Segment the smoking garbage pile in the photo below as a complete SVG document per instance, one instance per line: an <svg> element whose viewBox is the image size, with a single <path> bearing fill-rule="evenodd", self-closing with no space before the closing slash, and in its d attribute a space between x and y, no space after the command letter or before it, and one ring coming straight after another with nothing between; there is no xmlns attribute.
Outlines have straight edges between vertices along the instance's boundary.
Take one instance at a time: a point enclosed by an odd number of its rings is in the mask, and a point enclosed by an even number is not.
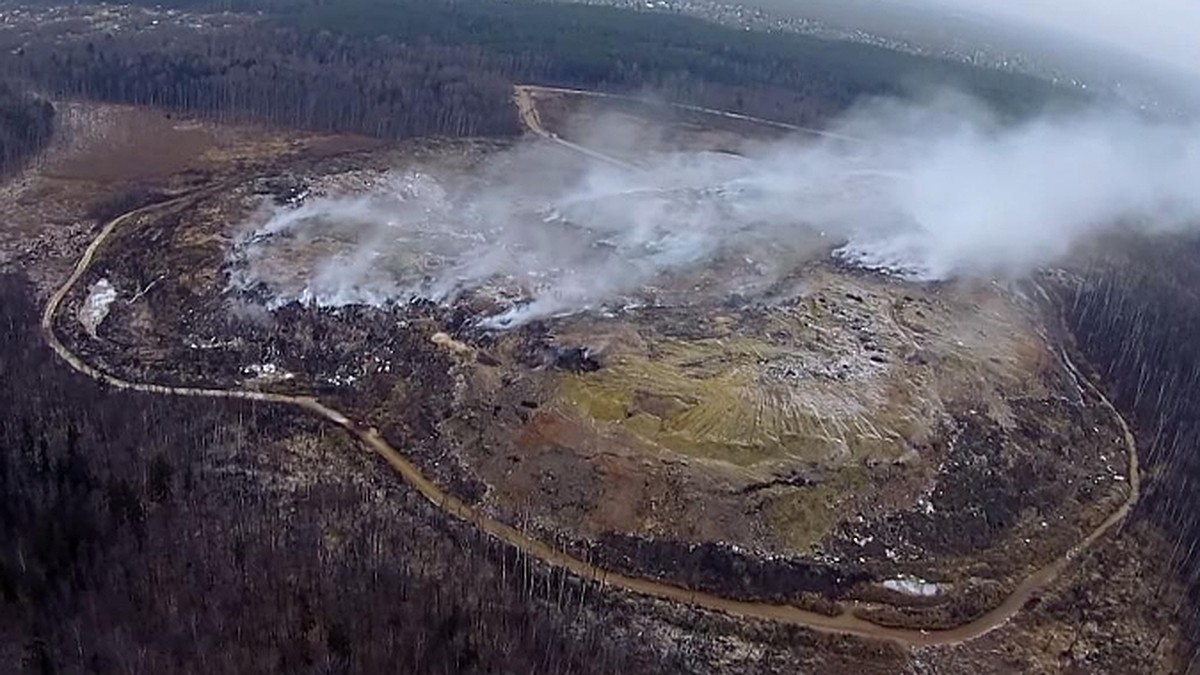
<svg viewBox="0 0 1200 675"><path fill-rule="evenodd" d="M1094 110L1054 114L1005 126L969 99L947 95L921 104L878 99L859 106L830 127L839 137L796 136L771 143L749 144L742 155L707 152L667 152L637 157L635 169L585 159L542 139L524 142L469 171L396 170L365 194L315 197L297 206L266 208L246 225L230 257L232 288L265 290L273 306L295 301L332 305L407 302L417 297L445 303L470 294L489 293L498 309L482 321L495 328L582 310L611 311L657 299L653 291L735 261L722 293L761 294L803 262L822 255L922 282L966 276L1015 277L1062 258L1083 240L1117 227L1150 231L1184 228L1200 220L1200 130L1189 124L1153 123L1122 112ZM603 132L612 138L596 150L621 146L620 126L608 123Z"/></svg>

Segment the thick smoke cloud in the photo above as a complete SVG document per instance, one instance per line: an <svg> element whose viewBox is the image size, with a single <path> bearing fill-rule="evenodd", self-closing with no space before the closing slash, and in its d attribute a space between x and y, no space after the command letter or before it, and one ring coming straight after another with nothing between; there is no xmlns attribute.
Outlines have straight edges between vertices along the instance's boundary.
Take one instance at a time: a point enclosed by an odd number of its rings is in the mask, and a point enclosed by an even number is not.
<svg viewBox="0 0 1200 675"><path fill-rule="evenodd" d="M403 301L416 296L447 301L472 293L498 299L491 325L510 325L532 318L587 309L614 309L703 286L706 293L762 294L807 260L826 255L922 281L958 277L1014 277L1063 258L1081 241L1115 228L1166 230L1200 222L1200 129L1185 125L1155 124L1124 113L1097 110L1049 116L1005 126L969 100L945 95L922 105L881 100L862 105L832 126L838 137L796 136L752 147L740 156L708 152L654 154L638 158L636 168L596 162L544 141L529 141L469 172L396 171L367 195L319 198L300 207L274 210L251 224L235 250L233 282L241 288L265 283L279 303L295 299L326 304ZM645 133L607 122L599 148L616 148ZM281 266L308 269L296 279L274 273ZM323 251L307 264L292 251Z"/></svg>

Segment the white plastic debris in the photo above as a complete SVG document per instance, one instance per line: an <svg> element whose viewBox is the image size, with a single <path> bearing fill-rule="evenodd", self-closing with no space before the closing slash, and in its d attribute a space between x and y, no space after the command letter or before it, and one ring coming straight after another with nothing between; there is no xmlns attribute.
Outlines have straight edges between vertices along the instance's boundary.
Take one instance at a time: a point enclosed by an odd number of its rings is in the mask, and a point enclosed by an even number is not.
<svg viewBox="0 0 1200 675"><path fill-rule="evenodd" d="M257 380L286 380L294 378L294 374L287 371L272 363L265 363L261 364L251 364L243 368L243 373Z"/></svg>
<svg viewBox="0 0 1200 675"><path fill-rule="evenodd" d="M89 293L79 311L78 319L92 338L97 338L97 332L101 324L108 315L112 304L117 298L118 294L115 288L107 278L102 278L92 284L89 288Z"/></svg>
<svg viewBox="0 0 1200 675"><path fill-rule="evenodd" d="M929 582L913 577L900 577L900 578L885 580L882 584L883 587L889 590L911 596L930 597L941 594L943 590L943 586L939 584Z"/></svg>

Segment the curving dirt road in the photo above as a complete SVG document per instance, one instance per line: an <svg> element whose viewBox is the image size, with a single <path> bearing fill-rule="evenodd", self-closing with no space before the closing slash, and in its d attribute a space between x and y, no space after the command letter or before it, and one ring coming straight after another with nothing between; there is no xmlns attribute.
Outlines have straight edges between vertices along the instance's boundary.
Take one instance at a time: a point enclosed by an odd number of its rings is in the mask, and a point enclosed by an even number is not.
<svg viewBox="0 0 1200 675"><path fill-rule="evenodd" d="M838 616L829 616L786 605L735 600L688 589L665 582L629 576L606 570L556 549L514 527L493 518L440 488L401 452L389 444L374 428L365 428L315 398L250 391L168 386L128 381L97 369L69 350L58 337L53 326L61 304L90 267L106 240L125 222L151 212L178 206L198 196L194 193L125 213L106 224L87 248L70 275L46 303L40 326L49 345L63 361L80 373L118 389L172 396L238 399L297 406L341 427L387 461L404 479L436 507L548 565L563 568L577 576L628 592L746 618L793 624L821 632L886 641L911 646L951 645L974 639L1005 624L1029 601L1045 589L1067 565L1121 521L1141 495L1136 442L1125 421L1100 390L1080 374L1064 352L1064 363L1112 413L1122 429L1129 454L1130 493L1127 500L1086 537L1059 558L1024 579L1000 605L968 623L946 630L916 630L881 626L856 616L854 610L860 606L847 602Z"/></svg>

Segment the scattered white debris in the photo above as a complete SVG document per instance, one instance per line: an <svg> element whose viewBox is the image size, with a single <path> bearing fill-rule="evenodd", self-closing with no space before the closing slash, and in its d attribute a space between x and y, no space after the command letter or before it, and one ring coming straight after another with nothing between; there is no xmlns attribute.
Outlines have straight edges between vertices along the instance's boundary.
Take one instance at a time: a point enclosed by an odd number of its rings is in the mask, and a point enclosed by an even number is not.
<svg viewBox="0 0 1200 675"><path fill-rule="evenodd" d="M240 346L242 342L241 338L236 338L224 340L219 340L216 338L206 338L198 341L194 340L188 342L189 348L202 350L221 349Z"/></svg>
<svg viewBox="0 0 1200 675"><path fill-rule="evenodd" d="M339 386L348 386L354 384L359 378L355 375L348 374L346 375L335 375L330 377L322 378L322 381L328 384Z"/></svg>
<svg viewBox="0 0 1200 675"><path fill-rule="evenodd" d="M116 289L107 278L102 278L92 284L89 288L89 294L78 312L78 319L92 338L97 338L97 330L109 313L111 304L116 300L118 295Z"/></svg>
<svg viewBox="0 0 1200 675"><path fill-rule="evenodd" d="M243 368L243 373L256 380L269 380L274 381L294 379L294 374L282 369L274 363L265 363L263 364L251 364Z"/></svg>
<svg viewBox="0 0 1200 675"><path fill-rule="evenodd" d="M942 593L944 589L943 585L929 582L913 577L899 577L901 578L885 580L881 585L888 590L912 596L926 597L930 597L938 595Z"/></svg>
<svg viewBox="0 0 1200 675"><path fill-rule="evenodd" d="M917 246L912 242L904 241L898 238L881 241L851 241L832 251L832 258L846 264L915 282L935 280L940 276L936 271L928 267L912 263L920 259L912 255ZM819 236L825 237L826 233L822 231Z"/></svg>
<svg viewBox="0 0 1200 675"><path fill-rule="evenodd" d="M161 275L157 277L127 300L126 303L131 305L144 296L156 285L163 279L165 278L165 275Z"/></svg>

